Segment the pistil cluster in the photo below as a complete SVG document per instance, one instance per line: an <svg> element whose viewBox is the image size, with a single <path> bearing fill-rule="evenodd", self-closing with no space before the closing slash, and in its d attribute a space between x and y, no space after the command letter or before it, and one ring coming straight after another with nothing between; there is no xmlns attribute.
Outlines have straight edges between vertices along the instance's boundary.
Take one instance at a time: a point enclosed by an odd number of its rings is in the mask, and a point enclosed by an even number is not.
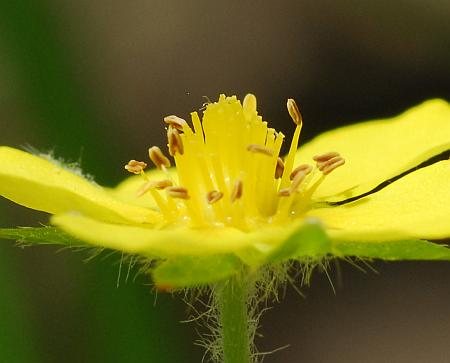
<svg viewBox="0 0 450 363"><path fill-rule="evenodd" d="M245 230L256 228L262 223L268 223L288 221L294 213L299 200L306 206L312 193L329 173L344 164L344 159L335 151L314 157L315 165L303 164L294 168L296 151L303 122L298 106L292 98L287 101L287 109L295 125L295 129L288 154L283 160L279 155L284 138L283 134L268 126L257 113L255 96L248 94L242 104L234 97L220 96L218 102L208 104L201 121L196 111L191 114L193 128L182 118L173 115L163 118L167 126L168 153L174 160L176 168L171 168L172 163L156 145L149 149L149 158L155 166L163 171L165 179L151 180L144 171L148 164L141 161L131 160L125 167L129 172L142 175L146 180L137 192L138 196L150 193L168 223L188 223L195 227L203 227L209 225L215 227L230 226ZM315 177L320 172L319 178Z"/></svg>

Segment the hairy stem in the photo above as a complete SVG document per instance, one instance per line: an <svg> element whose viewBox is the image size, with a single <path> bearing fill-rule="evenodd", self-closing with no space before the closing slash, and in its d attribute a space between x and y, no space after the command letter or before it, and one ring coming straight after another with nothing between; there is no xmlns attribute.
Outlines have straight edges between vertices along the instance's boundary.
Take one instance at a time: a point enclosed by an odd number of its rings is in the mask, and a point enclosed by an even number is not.
<svg viewBox="0 0 450 363"><path fill-rule="evenodd" d="M221 333L224 363L251 363L251 351L250 344L252 344L249 337L249 323L248 308L249 290L248 283L243 276L239 274L223 283L216 289L216 295L220 316Z"/></svg>

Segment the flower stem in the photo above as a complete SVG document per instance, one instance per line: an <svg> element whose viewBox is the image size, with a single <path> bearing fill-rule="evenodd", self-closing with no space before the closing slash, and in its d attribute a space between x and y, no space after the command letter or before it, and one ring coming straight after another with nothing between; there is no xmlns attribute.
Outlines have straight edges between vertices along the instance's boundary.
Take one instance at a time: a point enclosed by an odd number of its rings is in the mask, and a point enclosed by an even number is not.
<svg viewBox="0 0 450 363"><path fill-rule="evenodd" d="M248 282L240 274L228 280L219 286L216 293L220 315L221 332L224 363L251 363L251 354L249 334L249 325L248 306L247 304L249 296Z"/></svg>

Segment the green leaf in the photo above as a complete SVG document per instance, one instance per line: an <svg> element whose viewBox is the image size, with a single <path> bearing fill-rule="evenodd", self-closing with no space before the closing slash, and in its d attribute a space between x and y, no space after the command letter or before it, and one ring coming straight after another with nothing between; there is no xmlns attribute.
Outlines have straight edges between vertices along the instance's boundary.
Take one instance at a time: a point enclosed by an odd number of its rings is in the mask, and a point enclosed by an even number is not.
<svg viewBox="0 0 450 363"><path fill-rule="evenodd" d="M438 244L422 240L408 240L406 241L382 242L351 242L335 241L333 244L334 253L339 255L366 258L371 258L387 260L450 260L450 250L446 245Z"/></svg>
<svg viewBox="0 0 450 363"><path fill-rule="evenodd" d="M172 258L160 264L152 273L156 285L162 287L169 289L173 289L185 287L189 287L213 283L223 280L237 272L241 268L241 263L238 258L232 255L214 255L216 256L194 257L185 256Z"/></svg>
<svg viewBox="0 0 450 363"><path fill-rule="evenodd" d="M285 241L267 256L266 262L279 262L290 259L294 259L300 257L319 257L331 253L331 243L326 234L322 226L314 220L308 222L298 229Z"/></svg>
<svg viewBox="0 0 450 363"><path fill-rule="evenodd" d="M14 240L23 244L29 244L48 245L46 244L62 245L72 247L88 246L83 242L69 235L58 228L52 227L40 227L36 228L32 227L20 227L18 228L0 228L0 238Z"/></svg>

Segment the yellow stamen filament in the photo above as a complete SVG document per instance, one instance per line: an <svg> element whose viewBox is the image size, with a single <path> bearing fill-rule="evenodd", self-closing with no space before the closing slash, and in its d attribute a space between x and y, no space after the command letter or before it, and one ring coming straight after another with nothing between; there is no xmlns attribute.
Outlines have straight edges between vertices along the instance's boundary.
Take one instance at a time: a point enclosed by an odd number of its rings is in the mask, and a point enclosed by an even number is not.
<svg viewBox="0 0 450 363"><path fill-rule="evenodd" d="M232 203L241 198L243 193L243 185L242 181L238 179L238 180L235 181L234 185L230 198L230 200Z"/></svg>
<svg viewBox="0 0 450 363"><path fill-rule="evenodd" d="M295 161L295 157L297 149L302 126L302 118L298 108L294 100L289 98L287 105L288 111L292 119L296 125L296 127L291 143L288 155L285 160L285 166L280 185L280 189L285 188L289 185L290 176Z"/></svg>
<svg viewBox="0 0 450 363"><path fill-rule="evenodd" d="M166 190L167 193L170 197L180 199L189 199L190 197L186 188L177 186L172 186L174 187L167 187Z"/></svg>
<svg viewBox="0 0 450 363"><path fill-rule="evenodd" d="M259 145L253 144L247 146L247 151L251 151L250 152L263 154L269 156L273 156L273 150L267 147Z"/></svg>
<svg viewBox="0 0 450 363"><path fill-rule="evenodd" d="M171 127L170 126L167 132L168 142L169 153L171 156L175 156L177 152L178 153L182 155L184 154L184 146L181 138L179 132L175 129Z"/></svg>
<svg viewBox="0 0 450 363"><path fill-rule="evenodd" d="M299 172L304 172L305 174L306 175L310 173L313 169L314 168L310 165L306 164L302 164L294 169L290 175L290 180L292 181Z"/></svg>
<svg viewBox="0 0 450 363"><path fill-rule="evenodd" d="M144 162L134 160L130 160L125 166L124 168L129 172L137 175L142 173L143 171L147 166L148 165Z"/></svg>
<svg viewBox="0 0 450 363"><path fill-rule="evenodd" d="M158 169L161 169L163 166L167 168L171 166L171 163L169 159L164 155L159 147L155 146L154 146L150 148L149 148L148 152L150 160L151 160Z"/></svg>
<svg viewBox="0 0 450 363"><path fill-rule="evenodd" d="M179 117L174 115L172 115L164 117L164 122L170 126L178 130L183 131L184 128L187 123L185 120Z"/></svg>
<svg viewBox="0 0 450 363"><path fill-rule="evenodd" d="M283 160L279 157L278 156L275 172L275 179L280 179L282 177L284 169L284 164Z"/></svg>
<svg viewBox="0 0 450 363"><path fill-rule="evenodd" d="M224 195L223 193L219 191L214 190L209 192L208 192L206 196L208 204L213 204L222 199L223 195Z"/></svg>

